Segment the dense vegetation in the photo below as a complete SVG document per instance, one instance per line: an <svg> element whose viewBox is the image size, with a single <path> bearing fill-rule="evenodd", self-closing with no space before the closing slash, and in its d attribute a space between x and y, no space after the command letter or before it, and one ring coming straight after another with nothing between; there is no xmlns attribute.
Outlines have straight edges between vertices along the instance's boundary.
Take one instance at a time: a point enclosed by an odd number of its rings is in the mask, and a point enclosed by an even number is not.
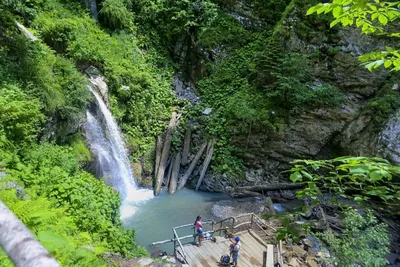
<svg viewBox="0 0 400 267"><path fill-rule="evenodd" d="M183 113L182 133L191 122L208 138L217 138L212 164L214 173L228 173L232 177L243 177L243 163L237 155L246 151L252 135L265 135L285 129L290 118L310 110L335 108L343 102L345 93L326 80L316 84L313 77L313 66L320 61L319 52L305 54L285 51L281 38L291 34L282 25L292 9L303 15L316 2L303 0L262 0L245 1L251 4L251 22L247 21L230 9L238 3L234 0L102 0L97 3L99 20L95 21L81 1L49 0L0 0L0 128L0 169L6 171L6 177L0 180L0 198L27 226L64 266L104 266L103 251L129 256L146 255L147 251L135 245L135 231L123 229L119 217L120 198L117 192L83 170L91 155L78 129L86 107L91 98L86 87L88 83L83 73L88 66L95 66L104 75L109 87L111 108L124 133L134 160L144 157L151 163L155 137L163 132L173 110L180 109ZM315 198L325 189L358 201L377 200L395 206L399 198L398 185L389 183L398 170L382 160L361 158L349 159L341 158L325 161L297 161L291 179L295 182L302 182L307 187L298 194ZM354 2L353 13L348 13L344 1L336 0L331 4L320 4L310 9L309 13L332 13L335 19L331 26L340 23L350 25L350 18L366 33L381 31L389 36L398 36L397 32L385 31L385 26L399 17L399 12L391 9L393 3L379 3L368 5L368 16L360 10L360 3ZM377 93L367 105L367 111L374 115L375 125L382 125L399 106L398 93L386 87ZM176 72L194 83L202 102L195 104L173 98L172 78ZM376 226L366 239L379 233L382 246L387 244L387 234L371 215L365 220L352 211L345 213L349 223L346 231L350 233ZM388 47L387 51L371 53L360 57L370 70L383 65L394 70L399 69L398 50ZM326 16L298 21L299 35L308 38L314 25L319 23L324 30L329 31L329 21ZM348 250L343 255L336 253L335 263L346 264L349 258L366 258L364 254ZM15 20L25 25L39 38L36 42L26 38L16 26ZM320 235L334 250L340 251L343 243L330 235ZM11 265L5 255L0 253L0 265ZM201 115L204 108L212 108L212 114L206 117ZM380 265L380 257L386 250L381 249L375 258ZM337 52L335 47L329 47L327 53L333 55ZM174 136L174 150L179 141Z"/></svg>

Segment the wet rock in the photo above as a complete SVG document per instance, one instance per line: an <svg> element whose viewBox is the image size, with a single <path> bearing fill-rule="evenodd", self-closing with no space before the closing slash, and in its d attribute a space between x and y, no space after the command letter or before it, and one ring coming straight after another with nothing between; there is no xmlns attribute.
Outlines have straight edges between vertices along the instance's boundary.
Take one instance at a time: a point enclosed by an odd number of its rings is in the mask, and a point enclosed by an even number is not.
<svg viewBox="0 0 400 267"><path fill-rule="evenodd" d="M390 253L386 255L386 259L388 260L389 264L395 264L396 262L396 258L397 260L398 255L394 253Z"/></svg>
<svg viewBox="0 0 400 267"><path fill-rule="evenodd" d="M212 111L212 108L207 108L201 113L204 115L210 115Z"/></svg>
<svg viewBox="0 0 400 267"><path fill-rule="evenodd" d="M296 267L300 267L300 263L299 263L298 259L294 258L292 258L288 264L288 266Z"/></svg>
<svg viewBox="0 0 400 267"><path fill-rule="evenodd" d="M318 263L316 262L315 258L311 256L307 256L305 262L308 267L318 267Z"/></svg>
<svg viewBox="0 0 400 267"><path fill-rule="evenodd" d="M307 251L306 251L302 248L299 246L293 246L291 247L293 256L299 257L302 258L306 258L307 254L308 255Z"/></svg>
<svg viewBox="0 0 400 267"><path fill-rule="evenodd" d="M144 266L152 264L154 261L153 259L149 258L143 258L139 260L138 263L140 266Z"/></svg>
<svg viewBox="0 0 400 267"><path fill-rule="evenodd" d="M311 248L313 247L313 243L310 239L306 238L305 238L301 240L303 241L302 242L306 247L307 248Z"/></svg>

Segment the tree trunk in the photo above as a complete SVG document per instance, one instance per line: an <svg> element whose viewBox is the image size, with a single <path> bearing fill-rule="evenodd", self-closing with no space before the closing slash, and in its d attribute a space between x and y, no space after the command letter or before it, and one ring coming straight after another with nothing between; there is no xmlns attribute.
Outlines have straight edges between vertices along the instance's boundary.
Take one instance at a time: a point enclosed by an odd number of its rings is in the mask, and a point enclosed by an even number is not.
<svg viewBox="0 0 400 267"><path fill-rule="evenodd" d="M60 267L57 262L41 244L37 241L33 235L17 217L0 201L0 246L5 252L14 264L18 267Z"/></svg>
<svg viewBox="0 0 400 267"><path fill-rule="evenodd" d="M183 166L187 165L188 161L188 157L190 149L191 135L191 130L192 129L188 128L185 134L184 142L184 146L182 154L182 163L181 161L182 166Z"/></svg>
<svg viewBox="0 0 400 267"><path fill-rule="evenodd" d="M162 135L161 135L157 137L156 152L156 159L154 169L154 177L157 177L157 173L159 168L161 158L162 148L163 144Z"/></svg>
<svg viewBox="0 0 400 267"><path fill-rule="evenodd" d="M215 140L214 139L210 141L209 141L207 149L207 154L203 164L203 167L200 174L200 177L196 186L196 190L197 192L205 176L205 174L207 170L209 164L211 160L213 153Z"/></svg>
<svg viewBox="0 0 400 267"><path fill-rule="evenodd" d="M177 120L177 114L173 111L172 115L168 128L162 150L159 166L157 173L155 177L154 190L154 195L158 195L160 193L161 187L162 182L164 177L165 171L166 166L169 155L171 142L172 138L172 134L176 124Z"/></svg>
<svg viewBox="0 0 400 267"><path fill-rule="evenodd" d="M177 188L177 185L179 173L181 161L181 156L180 152L178 152L174 160L174 163L172 169L171 177L169 185L169 192L170 194L174 194Z"/></svg>
<svg viewBox="0 0 400 267"><path fill-rule="evenodd" d="M207 144L207 142L204 142L201 147L200 149L191 163L188 169L184 175L181 179L179 183L178 190L181 190L185 185L187 181L187 180L193 171L195 167L200 159L201 156L206 148Z"/></svg>

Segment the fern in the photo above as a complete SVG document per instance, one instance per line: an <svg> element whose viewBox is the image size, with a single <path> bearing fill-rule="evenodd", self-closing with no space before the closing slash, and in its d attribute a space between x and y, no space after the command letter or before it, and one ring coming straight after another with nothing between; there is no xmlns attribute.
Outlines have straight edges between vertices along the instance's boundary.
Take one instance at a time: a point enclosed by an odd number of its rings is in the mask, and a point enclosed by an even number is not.
<svg viewBox="0 0 400 267"><path fill-rule="evenodd" d="M0 189L0 200L4 202L13 213L36 235L38 239L61 264L63 266L104 266L103 261L92 251L83 247L94 246L91 236L86 232L79 232L72 218L67 215L64 208L55 208L53 202L44 197L30 198L21 200L17 196L15 189L8 190ZM0 266L13 266L4 253L0 249ZM105 251L100 247L95 247L95 251Z"/></svg>

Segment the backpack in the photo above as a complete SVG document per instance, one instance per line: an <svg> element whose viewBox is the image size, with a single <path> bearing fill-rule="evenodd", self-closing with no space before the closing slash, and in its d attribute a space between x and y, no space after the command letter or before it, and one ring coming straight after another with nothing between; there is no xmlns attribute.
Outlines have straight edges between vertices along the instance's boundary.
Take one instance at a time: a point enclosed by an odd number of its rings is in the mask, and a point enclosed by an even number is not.
<svg viewBox="0 0 400 267"><path fill-rule="evenodd" d="M220 264L223 265L229 265L230 261L230 256L228 255L224 255L222 256L221 256L220 260Z"/></svg>

